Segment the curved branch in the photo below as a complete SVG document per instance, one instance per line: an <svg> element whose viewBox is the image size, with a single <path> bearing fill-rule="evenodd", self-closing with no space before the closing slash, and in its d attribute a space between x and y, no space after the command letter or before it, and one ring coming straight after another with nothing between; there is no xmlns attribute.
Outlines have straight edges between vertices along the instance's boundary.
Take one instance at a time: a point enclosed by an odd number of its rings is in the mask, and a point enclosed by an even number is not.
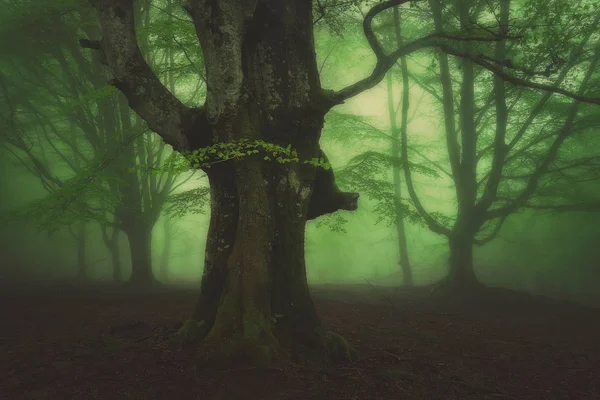
<svg viewBox="0 0 600 400"><path fill-rule="evenodd" d="M505 215L501 217L500 218L493 230L489 235L483 238L479 239L475 238L474 240L474 244L479 245L483 245L490 242L491 241L496 238L501 229L501 228L508 217L508 215Z"/></svg>
<svg viewBox="0 0 600 400"><path fill-rule="evenodd" d="M315 173L313 192L309 201L307 215L307 220L313 220L320 216L342 210L355 211L358 207L358 202L359 194L354 192L343 192L339 190L335 182L335 178L332 167L326 170L317 166ZM321 148L319 158L323 158L327 164L328 159Z"/></svg>
<svg viewBox="0 0 600 400"><path fill-rule="evenodd" d="M160 135L166 143L171 144L176 151L189 150L190 146L184 127L189 114L187 108L163 85L142 56L135 33L133 0L96 0L91 2L97 11L102 29L103 37L101 41L84 39L80 40L80 45L101 52L114 78L108 83L119 89L126 97L131 108L147 122L148 127Z"/></svg>
<svg viewBox="0 0 600 400"><path fill-rule="evenodd" d="M496 41L519 38L514 36L493 35L489 37L466 36L454 35L442 32L433 33L407 43L391 53L386 55L373 30L372 23L374 18L380 13L395 6L409 2L411 0L391 0L374 5L367 13L363 21L363 30L368 43L377 59L375 67L369 76L350 85L338 91L323 90L327 107L331 108L336 105L343 104L346 100L374 87L381 82L387 72L396 62L401 57L406 56L424 48L437 48L448 54L469 60L491 72L503 80L517 85L563 95L582 102L600 105L600 98L584 96L556 86L532 82L510 75L504 69L519 70L519 68L511 63L498 64L495 60L482 54L474 55L457 49L447 44L447 40L460 41Z"/></svg>
<svg viewBox="0 0 600 400"><path fill-rule="evenodd" d="M509 74L505 72L503 67L500 67L495 64L485 60L480 56L473 56L455 49L445 44L438 44L438 46L442 51L455 56L470 60L486 69L506 81L516 85L564 95L580 102L600 105L600 98L594 97L589 97L576 93L574 93L556 86L532 82L527 81Z"/></svg>

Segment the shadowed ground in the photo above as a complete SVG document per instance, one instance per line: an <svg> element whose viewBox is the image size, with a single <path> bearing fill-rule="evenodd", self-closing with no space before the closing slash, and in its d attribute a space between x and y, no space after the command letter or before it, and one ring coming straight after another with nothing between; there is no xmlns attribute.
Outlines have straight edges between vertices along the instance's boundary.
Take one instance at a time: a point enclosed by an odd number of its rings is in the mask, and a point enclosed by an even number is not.
<svg viewBox="0 0 600 400"><path fill-rule="evenodd" d="M508 291L495 289L453 300L428 288L400 290L365 285L312 287L315 302L326 326L343 335L357 350L359 358L354 362L318 371L304 367L274 368L231 367L225 370L200 369L195 364L194 350L168 341L194 308L197 291L162 287L131 293L120 287L74 287L69 285L21 288L4 288L0 297L0 399L78 399L175 399L179 400L294 399L370 400L385 399L600 399L600 310Z"/></svg>

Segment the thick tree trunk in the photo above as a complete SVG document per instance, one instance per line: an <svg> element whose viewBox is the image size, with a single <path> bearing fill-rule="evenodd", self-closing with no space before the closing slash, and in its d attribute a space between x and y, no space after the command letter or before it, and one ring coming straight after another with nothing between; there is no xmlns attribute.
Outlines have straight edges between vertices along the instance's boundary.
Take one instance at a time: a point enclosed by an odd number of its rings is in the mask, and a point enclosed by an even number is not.
<svg viewBox="0 0 600 400"><path fill-rule="evenodd" d="M131 274L128 282L135 285L147 285L156 283L152 269L151 244L151 235L152 229L141 223L139 223L124 231L128 236L131 262Z"/></svg>
<svg viewBox="0 0 600 400"><path fill-rule="evenodd" d="M225 286L228 273L227 268L227 261L231 252L236 237L238 213L238 204L237 191L234 183L235 173L222 165L216 164L208 174L211 191L211 215L208 232L205 253L204 267L199 298L192 316L192 320L202 324L194 335L199 338L204 338L214 324L217 311L220 305Z"/></svg>
<svg viewBox="0 0 600 400"><path fill-rule="evenodd" d="M233 171L211 172L212 207L201 295L191 323L200 324L197 336L204 337L209 344L232 340L239 345L228 348L231 354L246 356L253 363L267 363L290 357L297 361L304 361L316 352L328 356L350 357L351 350L342 338L324 330L310 297L306 277L304 254L304 229L309 191L298 186L296 191L290 187L286 177L293 179L296 166L281 166L265 165L259 160L246 161L239 176L237 188L233 180L223 180L222 176L231 175ZM274 195L275 201L268 201L269 191ZM261 184L268 176L271 180L267 185ZM260 172L271 169L275 174Z"/></svg>
<svg viewBox="0 0 600 400"><path fill-rule="evenodd" d="M456 289L462 291L476 289L481 286L474 271L473 258L473 236L459 231L454 231L449 238L450 255L449 256L449 268L448 275L442 283L442 285L450 289Z"/></svg>
<svg viewBox="0 0 600 400"><path fill-rule="evenodd" d="M310 189L303 176L315 168L296 164L274 165L257 158L240 161L237 168L223 163L207 172L211 185L211 218L205 256L205 265L200 297L192 319L185 324L180 333L186 339L204 339L204 345L220 356L242 356L249 362L263 364L282 360L309 361L332 357L351 358L352 351L344 339L324 329L309 294L304 260L304 236Z"/></svg>
<svg viewBox="0 0 600 400"><path fill-rule="evenodd" d="M204 354L212 361L241 357L251 363L268 364L278 360L323 361L332 357L350 358L351 350L344 339L324 329L309 294L305 268L304 239L306 220L340 208L355 209L357 195L338 192L331 172L315 171L313 165L291 162L282 164L264 160L264 155L253 155L216 164L206 170L211 187L211 215L200 298L193 316L180 330L180 336L186 339L203 339ZM215 141L228 141L241 138L265 140L294 148L303 161L322 156L318 143L325 113L320 107L323 96L319 81L312 34L311 1L301 0L288 2L223 0L217 3L191 2L185 7L194 20L205 58L208 91L205 109ZM313 190L320 196L309 206ZM214 28L214 17L221 21L222 27Z"/></svg>

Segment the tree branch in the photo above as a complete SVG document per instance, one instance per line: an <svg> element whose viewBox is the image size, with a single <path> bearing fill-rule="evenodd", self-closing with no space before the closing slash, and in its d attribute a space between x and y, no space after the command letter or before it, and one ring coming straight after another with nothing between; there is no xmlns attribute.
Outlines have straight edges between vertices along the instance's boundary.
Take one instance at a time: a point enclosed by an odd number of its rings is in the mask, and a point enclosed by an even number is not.
<svg viewBox="0 0 600 400"><path fill-rule="evenodd" d="M335 182L335 178L332 167L326 170L320 167L316 167L313 192L308 205L307 220L313 220L320 216L342 210L352 211L357 209L359 194L352 192L343 192L339 190ZM320 150L319 158L323 158L328 164L328 159L324 152Z"/></svg>
<svg viewBox="0 0 600 400"><path fill-rule="evenodd" d="M508 215L505 215L501 217L500 218L493 230L489 235L481 239L475 238L473 243L480 246L490 242L491 241L496 238L501 229L501 228L508 217Z"/></svg>
<svg viewBox="0 0 600 400"><path fill-rule="evenodd" d="M566 139L570 136L574 122L580 106L580 102L574 101L571 105L567 119L549 149L546 155L532 174L530 179L525 187L512 203L506 206L487 211L485 218L488 220L507 215L515 211L526 203L537 189L541 179L546 173L551 164L554 162L560 148ZM584 93L588 83L600 59L600 41L596 45L595 57L588 69L579 89L579 93Z"/></svg>
<svg viewBox="0 0 600 400"><path fill-rule="evenodd" d="M493 35L489 37L454 35L442 32L433 33L407 43L387 55L378 40L373 30L372 21L380 13L395 6L409 2L411 0L389 0L373 6L367 13L363 21L363 29L365 37L377 59L375 67L369 76L336 92L324 90L326 105L330 108L338 104L342 104L348 99L376 86L384 77L387 72L396 62L399 58L425 48L437 48L448 54L468 60L484 68L503 80L517 85L564 95L578 101L600 105L600 98L584 96L556 86L528 81L506 73L505 68L520 70L516 65L505 63L500 65L495 61L490 61L487 56L475 55L457 49L447 44L447 40L460 41L496 41L519 38L514 36Z"/></svg>
<svg viewBox="0 0 600 400"><path fill-rule="evenodd" d="M147 122L148 127L160 135L166 143L172 145L175 150L190 150L190 144L187 136L192 133L186 130L190 124L190 110L181 103L160 81L143 58L135 33L133 0L91 0L92 5L96 8L102 29L103 37L101 41L84 39L80 40L80 45L97 51L101 51L114 78L109 83L117 88L127 97L130 107ZM209 137L208 132L200 132Z"/></svg>

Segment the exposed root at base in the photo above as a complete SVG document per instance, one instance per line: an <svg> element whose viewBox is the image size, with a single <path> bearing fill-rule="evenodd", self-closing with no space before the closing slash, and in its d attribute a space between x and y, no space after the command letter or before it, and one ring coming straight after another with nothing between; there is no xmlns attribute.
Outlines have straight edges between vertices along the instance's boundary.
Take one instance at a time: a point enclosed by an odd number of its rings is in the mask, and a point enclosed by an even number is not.
<svg viewBox="0 0 600 400"><path fill-rule="evenodd" d="M266 367L290 363L289 354L277 343L266 344L258 341L241 337L225 338L218 340L214 338L207 338L198 345L198 362L200 366L209 366L212 368L227 368L233 365L238 366L245 366Z"/></svg>
<svg viewBox="0 0 600 400"><path fill-rule="evenodd" d="M176 335L175 340L184 343L190 343L197 342L203 339L207 334L207 329L205 321L200 321L190 318L184 322L181 328L177 331Z"/></svg>
<svg viewBox="0 0 600 400"><path fill-rule="evenodd" d="M320 368L338 362L348 362L356 359L356 352L342 336L334 332L321 329L309 333L305 332L302 336L286 336L286 348L289 348L292 355L292 359L295 363L312 367Z"/></svg>
<svg viewBox="0 0 600 400"><path fill-rule="evenodd" d="M174 341L187 344L197 344L198 358L199 365L204 365L219 368L227 368L233 365L239 366L244 365L262 367L285 365L291 362L316 367L323 367L334 362L348 362L356 359L356 352L343 337L334 332L321 329L310 332L288 334L279 331L276 336L268 335L264 336L260 339L241 336L223 337L207 332L208 327L201 321L189 319L183 325L176 334Z"/></svg>
<svg viewBox="0 0 600 400"><path fill-rule="evenodd" d="M327 331L324 336L325 348L329 359L333 360L346 361L351 361L356 359L357 355L354 349L350 345L345 338L338 334L332 331Z"/></svg>

